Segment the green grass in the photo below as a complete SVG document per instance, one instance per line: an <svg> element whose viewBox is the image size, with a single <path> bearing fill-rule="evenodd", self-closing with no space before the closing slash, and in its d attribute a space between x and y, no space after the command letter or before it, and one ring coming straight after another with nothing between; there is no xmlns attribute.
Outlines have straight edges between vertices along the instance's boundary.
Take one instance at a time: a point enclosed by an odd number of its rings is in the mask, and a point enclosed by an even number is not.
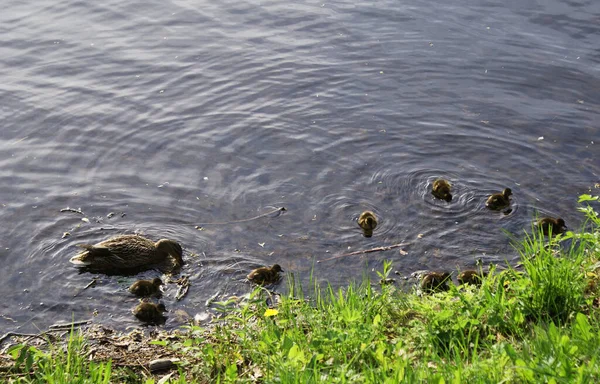
<svg viewBox="0 0 600 384"><path fill-rule="evenodd" d="M83 337L72 330L65 349L52 344L50 350L45 352L37 348L21 344L11 347L8 351L15 361L14 374L8 374L3 382L26 383L69 384L71 383L80 384L94 383L109 384L111 377L111 362L99 363L91 362L86 359L87 346Z"/></svg>
<svg viewBox="0 0 600 384"><path fill-rule="evenodd" d="M255 289L249 302L238 308L228 309L224 317L207 329L191 326L183 338L155 341L173 349L181 358L179 382L222 383L244 382L287 383L393 383L402 382L453 383L493 383L504 382L527 383L579 383L600 382L600 245L600 219L592 207L586 205L581 208L587 219L583 230L548 239L535 227L514 245L521 256L522 267L502 270L493 266L480 286L452 286L449 291L425 296L399 291L393 286L373 286L368 280L340 289L312 287L310 297L289 276L290 292L275 309L267 306L268 291ZM22 349L12 349L17 365L35 372L33 379L48 382L106 382L111 374L110 364L91 363L79 357L86 343L73 336L66 354L56 350L49 353L35 351L23 358ZM378 277L386 278L393 267L386 261ZM582 196L580 202L597 201L598 197ZM53 364L61 367L56 371L48 369Z"/></svg>

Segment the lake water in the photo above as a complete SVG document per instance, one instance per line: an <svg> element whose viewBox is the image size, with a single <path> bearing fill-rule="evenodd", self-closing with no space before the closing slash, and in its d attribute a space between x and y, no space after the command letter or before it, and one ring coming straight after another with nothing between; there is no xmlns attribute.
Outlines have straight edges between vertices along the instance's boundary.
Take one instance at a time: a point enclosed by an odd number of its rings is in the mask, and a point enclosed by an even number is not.
<svg viewBox="0 0 600 384"><path fill-rule="evenodd" d="M314 278L340 287L382 268L382 260L392 259L395 270L407 275L418 269L451 269L472 267L478 257L486 262L516 262L517 257L504 230L521 237L536 215L562 216L571 229L583 223L576 209L578 195L591 191L600 178L600 2L592 0L506 1L304 1L254 0L218 1L166 0L130 1L27 0L7 2L0 13L0 219L4 230L0 234L0 329L30 331L61 321L90 318L121 329L138 324L129 311L137 301L125 291L135 278L81 273L67 261L77 252L76 244L97 242L117 234L140 233L155 240L166 236L182 243L187 264L182 273L190 276L190 292L180 303L174 300L176 285L167 284L163 300L170 311L183 310L192 315L205 309L205 300L219 292L219 298L250 291L243 279L250 269L276 262L306 285ZM485 209L485 197L506 187L513 189L513 211L508 216ZM453 183L455 199L450 203L431 198L431 182L442 175ZM355 219L368 208L381 218L373 238L363 237ZM404 248L314 263L329 256L409 241ZM283 205L285 213L234 223L263 214ZM96 287L80 291L97 275L101 278ZM172 314L166 327L182 323ZM59 210L79 207L84 215ZM136 277L154 277L158 273L150 270Z"/></svg>

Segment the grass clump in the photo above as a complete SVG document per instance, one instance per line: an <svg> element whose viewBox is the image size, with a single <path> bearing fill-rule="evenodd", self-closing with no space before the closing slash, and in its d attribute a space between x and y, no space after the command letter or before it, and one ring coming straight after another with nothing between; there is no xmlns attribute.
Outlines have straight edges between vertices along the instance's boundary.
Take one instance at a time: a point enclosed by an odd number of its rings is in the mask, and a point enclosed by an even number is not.
<svg viewBox="0 0 600 384"><path fill-rule="evenodd" d="M108 384L111 379L111 362L95 362L87 360L85 352L87 348L86 342L81 334L72 331L65 348L58 345L50 344L50 351L43 351L34 347L23 344L19 344L9 348L8 353L14 360L13 374L7 375L7 382L16 383L83 384L91 383Z"/></svg>

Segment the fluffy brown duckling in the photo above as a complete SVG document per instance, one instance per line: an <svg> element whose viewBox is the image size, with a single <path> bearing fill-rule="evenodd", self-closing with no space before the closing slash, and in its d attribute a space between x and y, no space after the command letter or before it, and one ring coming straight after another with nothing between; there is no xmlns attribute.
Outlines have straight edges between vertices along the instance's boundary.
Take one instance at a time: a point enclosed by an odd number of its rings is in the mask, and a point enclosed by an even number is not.
<svg viewBox="0 0 600 384"><path fill-rule="evenodd" d="M438 179L434 181L432 189L432 193L436 198L444 200L448 202L452 201L452 196L450 192L450 187L451 187L450 183L446 180L442 179Z"/></svg>
<svg viewBox="0 0 600 384"><path fill-rule="evenodd" d="M512 190L510 188L506 188L500 193L493 194L489 196L486 202L486 207L493 210L501 210L510 206L510 201L509 196L513 195L512 194Z"/></svg>
<svg viewBox="0 0 600 384"><path fill-rule="evenodd" d="M160 278L155 278L152 280L140 280L132 284L129 288L129 292L133 293L134 295L142 297L145 296L151 296L160 293L160 287L163 283Z"/></svg>
<svg viewBox="0 0 600 384"><path fill-rule="evenodd" d="M460 285L469 284L478 286L481 285L482 279L484 277L488 274L487 273L474 270L464 270L456 277Z"/></svg>
<svg viewBox="0 0 600 384"><path fill-rule="evenodd" d="M542 228L543 233L546 235L550 235L555 236L562 233L566 232L567 228L565 221L561 218L546 217L541 219L537 223L537 225Z"/></svg>
<svg viewBox="0 0 600 384"><path fill-rule="evenodd" d="M436 292L445 291L449 290L448 282L451 280L449 272L428 272L422 276L420 286L422 291L427 293L431 293Z"/></svg>
<svg viewBox="0 0 600 384"><path fill-rule="evenodd" d="M87 244L77 245L85 250L70 259L73 264L91 269L107 272L116 270L137 269L148 269L154 264L160 263L166 260L169 256L173 258L177 266L181 267L184 263L182 256L182 246L173 240L163 239L154 242L139 235L120 235L93 245Z"/></svg>
<svg viewBox="0 0 600 384"><path fill-rule="evenodd" d="M373 230L377 227L378 223L377 217L375 215L372 211L365 211L358 217L358 224L362 229L365 237L371 237L373 233Z"/></svg>
<svg viewBox="0 0 600 384"><path fill-rule="evenodd" d="M166 318L162 313L167 311L163 303L158 303L158 304L146 302L141 302L132 311L135 317L141 321L150 324L160 324L165 322Z"/></svg>
<svg viewBox="0 0 600 384"><path fill-rule="evenodd" d="M279 264L275 264L270 267L262 267L255 269L248 274L247 277L248 280L256 284L263 285L276 283L279 279L279 273L284 272Z"/></svg>

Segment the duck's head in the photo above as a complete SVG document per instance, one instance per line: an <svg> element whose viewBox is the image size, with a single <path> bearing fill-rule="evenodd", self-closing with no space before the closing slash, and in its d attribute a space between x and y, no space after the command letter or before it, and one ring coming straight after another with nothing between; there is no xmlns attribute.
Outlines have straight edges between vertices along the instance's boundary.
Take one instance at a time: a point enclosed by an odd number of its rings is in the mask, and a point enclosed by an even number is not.
<svg viewBox="0 0 600 384"><path fill-rule="evenodd" d="M373 228L377 226L377 221L375 217L374 216L370 216L365 219L365 223L368 228Z"/></svg>
<svg viewBox="0 0 600 384"><path fill-rule="evenodd" d="M447 202L451 202L452 200L452 195L448 192L444 192L446 193L442 193L442 199L446 201Z"/></svg>
<svg viewBox="0 0 600 384"><path fill-rule="evenodd" d="M158 303L160 304L157 304L156 308L161 312L167 312L167 310L164 304L162 303Z"/></svg>
<svg viewBox="0 0 600 384"><path fill-rule="evenodd" d="M512 195L512 190L509 188L505 188L502 193L502 195L506 198L507 198Z"/></svg>
<svg viewBox="0 0 600 384"><path fill-rule="evenodd" d="M163 283L161 279L159 278L154 278L152 281L152 285L156 287L160 287Z"/></svg>
<svg viewBox="0 0 600 384"><path fill-rule="evenodd" d="M161 251L165 252L174 257L178 265L182 266L184 263L182 256L183 252L180 244L172 240L166 239L160 239L156 244L156 248Z"/></svg>
<svg viewBox="0 0 600 384"><path fill-rule="evenodd" d="M280 265L278 264L274 264L271 268L272 271L275 272L284 272Z"/></svg>
<svg viewBox="0 0 600 384"><path fill-rule="evenodd" d="M374 213L370 211L365 211L359 216L358 223L361 228L366 231L370 231L372 235L372 231L377 227L378 223L377 219Z"/></svg>

